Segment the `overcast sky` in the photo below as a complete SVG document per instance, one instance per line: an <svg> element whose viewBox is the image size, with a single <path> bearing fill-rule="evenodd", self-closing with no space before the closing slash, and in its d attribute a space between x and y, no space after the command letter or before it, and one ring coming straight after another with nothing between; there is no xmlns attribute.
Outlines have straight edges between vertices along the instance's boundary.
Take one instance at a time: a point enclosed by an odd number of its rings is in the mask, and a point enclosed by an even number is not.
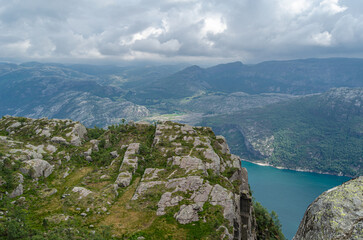
<svg viewBox="0 0 363 240"><path fill-rule="evenodd" d="M175 62L182 61L191 63L200 62L225 62L237 60L247 63L252 63L274 59L289 59L319 57L363 57L363 0L357 0L163 0L14 0L0 0L0 59L14 61L70 61L75 62L92 61L152 61Z"/></svg>

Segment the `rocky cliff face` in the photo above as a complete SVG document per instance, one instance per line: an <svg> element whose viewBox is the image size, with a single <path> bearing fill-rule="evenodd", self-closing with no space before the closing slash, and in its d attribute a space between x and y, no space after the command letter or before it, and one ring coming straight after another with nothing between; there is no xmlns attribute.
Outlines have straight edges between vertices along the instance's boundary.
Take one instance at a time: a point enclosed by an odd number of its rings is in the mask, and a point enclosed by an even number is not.
<svg viewBox="0 0 363 240"><path fill-rule="evenodd" d="M316 199L308 208L302 220L294 240L327 239L363 239L363 177L361 177L351 180L339 186L325 192Z"/></svg>
<svg viewBox="0 0 363 240"><path fill-rule="evenodd" d="M0 182L1 197L6 200L10 197L14 208L27 209L28 220L24 220L24 226L41 226L42 236L51 236L52 231L65 225L79 230L77 234L82 233L81 229L96 234L104 226L109 226L114 238L141 239L210 239L256 239L253 211L246 169L241 168L240 158L231 154L224 138L216 135L208 127L195 127L169 122L160 123L155 126L147 124L136 124L112 126L107 131L100 129L87 129L80 124L69 120L56 120L4 117L0 122L0 164L2 168ZM0 218L11 221L14 217L11 213L11 209L3 206ZM0 231L0 235L9 234Z"/></svg>

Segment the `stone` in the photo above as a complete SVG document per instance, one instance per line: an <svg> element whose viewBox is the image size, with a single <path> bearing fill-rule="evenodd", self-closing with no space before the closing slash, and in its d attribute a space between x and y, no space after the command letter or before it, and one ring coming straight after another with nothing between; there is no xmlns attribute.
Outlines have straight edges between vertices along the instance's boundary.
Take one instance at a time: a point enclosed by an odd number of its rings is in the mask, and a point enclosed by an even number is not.
<svg viewBox="0 0 363 240"><path fill-rule="evenodd" d="M174 216L177 221L181 224L186 224L200 220L199 219L198 212L202 210L198 204L193 204L191 205L183 205L181 206L179 211Z"/></svg>
<svg viewBox="0 0 363 240"><path fill-rule="evenodd" d="M148 169L145 169L144 174L142 180L143 181L148 181L160 178L158 176L159 172L165 171L165 169L150 168L146 168Z"/></svg>
<svg viewBox="0 0 363 240"><path fill-rule="evenodd" d="M141 196L149 189L157 185L163 185L166 183L163 181L152 181L148 182L141 182L137 188L132 198L132 200L137 200Z"/></svg>
<svg viewBox="0 0 363 240"><path fill-rule="evenodd" d="M28 175L33 178L37 178L42 177L42 176L46 178L47 177L53 172L54 166L50 165L47 161L40 159L33 159L24 162L25 166L20 168L20 171L24 174Z"/></svg>
<svg viewBox="0 0 363 240"><path fill-rule="evenodd" d="M121 163L120 169L119 171L121 172L123 168L131 166L133 169L133 174L136 170L138 165L138 157L134 155L137 154L139 152L139 148L140 144L138 143L130 143L125 153L122 164Z"/></svg>
<svg viewBox="0 0 363 240"><path fill-rule="evenodd" d="M172 193L170 192L165 192L161 197L160 201L158 203L158 209L156 214L159 216L163 215L166 213L165 210L166 207L177 206L179 202L183 200L184 199L182 196L178 196L172 197Z"/></svg>
<svg viewBox="0 0 363 240"><path fill-rule="evenodd" d="M234 197L233 193L219 185L220 184L215 184L210 194L210 203L213 205L219 205L223 207L224 208L224 212L223 214L225 218L229 220L232 225L235 217L236 219L236 207L235 207L233 199Z"/></svg>
<svg viewBox="0 0 363 240"><path fill-rule="evenodd" d="M23 193L23 185L20 183L9 195L10 198L14 198L22 195Z"/></svg>
<svg viewBox="0 0 363 240"><path fill-rule="evenodd" d="M195 191L199 189L202 185L203 183L203 179L199 176L190 176L182 178L171 179L167 182L166 187L170 189L171 188L176 189L173 191L180 191L184 192L191 191Z"/></svg>
<svg viewBox="0 0 363 240"><path fill-rule="evenodd" d="M206 163L206 167L207 169L211 169L217 174L219 174L221 166L221 161L219 157L215 152L213 149L207 148L209 149L206 149L204 153L203 152L205 158L209 160L210 161Z"/></svg>
<svg viewBox="0 0 363 240"><path fill-rule="evenodd" d="M87 134L87 130L82 124L78 123L76 123L71 133L71 144L75 146L79 146L81 145L83 140L85 139L85 135Z"/></svg>
<svg viewBox="0 0 363 240"><path fill-rule="evenodd" d="M115 184L116 184L120 187L128 187L130 185L132 178L132 173L126 171L119 173L119 174L115 182Z"/></svg>
<svg viewBox="0 0 363 240"><path fill-rule="evenodd" d="M93 151L98 152L99 150L98 144L99 146L99 140L90 140L90 142L92 145L92 149Z"/></svg>
<svg viewBox="0 0 363 240"><path fill-rule="evenodd" d="M51 140L51 142L60 144L69 145L69 144L64 138L60 137L53 137Z"/></svg>
<svg viewBox="0 0 363 240"><path fill-rule="evenodd" d="M43 195L44 197L48 197L54 195L56 192L57 194L57 189L53 188L54 189L46 189L43 191Z"/></svg>
<svg viewBox="0 0 363 240"><path fill-rule="evenodd" d="M180 166L180 168L188 170L186 171L188 172L194 170L201 170L205 171L206 169L205 165L204 165L202 160L198 158L189 156L184 156L186 157L173 157L172 160L173 160L172 165L176 165Z"/></svg>
<svg viewBox="0 0 363 240"><path fill-rule="evenodd" d="M46 148L46 150L50 152L51 153L55 153L57 150L57 148L53 145L49 144Z"/></svg>
<svg viewBox="0 0 363 240"><path fill-rule="evenodd" d="M217 145L221 151L223 155L224 154L230 154L230 150L227 144L226 139L222 136L217 136L216 135Z"/></svg>
<svg viewBox="0 0 363 240"><path fill-rule="evenodd" d="M88 195L93 193L93 192L83 187L74 187L72 190L72 192L78 193L79 195L79 199L82 199L83 197L87 197Z"/></svg>
<svg viewBox="0 0 363 240"><path fill-rule="evenodd" d="M117 151L112 151L114 152L110 152L110 155L113 157L111 158L115 158L119 157L119 153L118 155Z"/></svg>
<svg viewBox="0 0 363 240"><path fill-rule="evenodd" d="M91 156L92 152L92 148L88 149L86 152L82 153L84 154L84 156L88 157L86 156Z"/></svg>
<svg viewBox="0 0 363 240"><path fill-rule="evenodd" d="M296 240L321 239L363 239L363 176L361 176L336 187L331 189L321 194L307 209L301 222L297 232L293 239Z"/></svg>

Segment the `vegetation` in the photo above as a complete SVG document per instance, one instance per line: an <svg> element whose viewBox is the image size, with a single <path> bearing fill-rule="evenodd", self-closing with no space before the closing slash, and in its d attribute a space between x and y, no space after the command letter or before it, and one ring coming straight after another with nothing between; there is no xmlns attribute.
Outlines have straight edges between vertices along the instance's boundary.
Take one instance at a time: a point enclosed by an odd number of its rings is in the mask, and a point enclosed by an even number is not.
<svg viewBox="0 0 363 240"><path fill-rule="evenodd" d="M232 150L239 155L251 160L264 160L276 166L281 166L293 169L298 168L312 170L318 172L326 172L351 176L358 176L363 174L362 160L363 152L363 140L362 136L363 128L363 119L361 107L355 103L362 101L362 89L337 89L323 94L300 98L287 102L274 104L261 108L257 108L226 116L218 116L205 119L203 125L212 126L217 133L225 135ZM262 141L273 136L273 144L258 144ZM265 150L272 150L272 155L263 154ZM246 140L255 147L245 145Z"/></svg>
<svg viewBox="0 0 363 240"><path fill-rule="evenodd" d="M272 240L284 240L285 238L282 232L281 227L277 214L273 211L270 214L267 209L262 206L259 202L255 201L254 202L254 212L256 220L257 226L257 239L259 240L263 240L267 239Z"/></svg>

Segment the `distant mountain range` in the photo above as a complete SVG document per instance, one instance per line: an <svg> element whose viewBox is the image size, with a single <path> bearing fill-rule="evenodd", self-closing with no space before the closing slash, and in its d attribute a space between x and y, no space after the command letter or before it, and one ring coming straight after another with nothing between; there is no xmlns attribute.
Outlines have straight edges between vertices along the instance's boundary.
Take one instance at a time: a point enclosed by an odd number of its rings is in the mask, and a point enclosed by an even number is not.
<svg viewBox="0 0 363 240"><path fill-rule="evenodd" d="M134 89L134 95L131 95L128 99L141 104L147 104L161 98L183 98L195 95L201 92L222 92L226 93L239 92L243 92L251 94L270 93L282 93L302 95L326 91L334 87L360 87L363 85L362 81L363 71L363 59L350 59L338 58L336 59L314 59L283 61L275 61L265 62L254 65L245 65L239 62L223 64L208 68L201 68L197 66L192 66L169 76L165 78L155 80L147 83Z"/></svg>

